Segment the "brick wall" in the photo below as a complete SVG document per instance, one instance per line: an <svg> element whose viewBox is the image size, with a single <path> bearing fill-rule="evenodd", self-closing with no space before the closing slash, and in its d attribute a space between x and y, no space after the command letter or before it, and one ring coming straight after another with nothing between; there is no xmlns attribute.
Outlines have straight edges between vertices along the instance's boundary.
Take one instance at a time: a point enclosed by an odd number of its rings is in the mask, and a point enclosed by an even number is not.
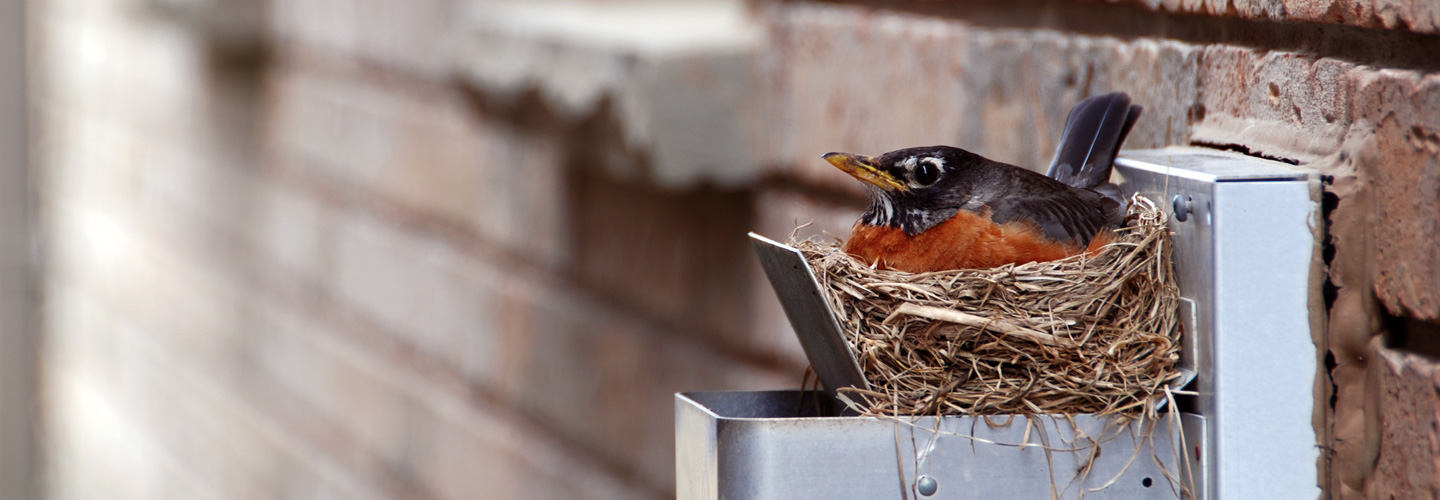
<svg viewBox="0 0 1440 500"><path fill-rule="evenodd" d="M749 230L782 237L799 221L843 237L863 193L816 157L831 150L874 152L918 144L950 143L1025 165L1043 165L1070 105L1087 95L1124 89L1148 107L1128 146L1200 144L1297 162L1327 174L1326 324L1316 352L1328 370L1317 377L1324 486L1337 499L1435 491L1439 465L1434 338L1440 319L1440 47L1436 9L1417 1L1113 2L837 2L666 3L657 15L706 20L730 8L749 24L694 43L554 38L547 22L602 21L616 3L567 4L544 22L486 24L466 0L256 0L238 15L184 0L51 0L32 3L36 131L47 261L43 374L44 491L55 497L158 498L666 498L674 492L672 392L797 386L805 362L742 236ZM552 58L531 67L492 57L501 50Z"/></svg>
<svg viewBox="0 0 1440 500"><path fill-rule="evenodd" d="M702 188L674 191L615 181L588 168L577 144L597 135L533 107L494 109L448 77L437 52L457 5L447 2L326 2L296 0L271 3L264 53L217 46L197 25L158 13L141 2L47 2L36 6L45 220L49 231L46 371L47 492L56 497L157 498L664 498L673 492L672 393L684 390L784 387L797 381L803 367L784 331L757 332L749 324L751 265L743 237L754 215L751 192Z"/></svg>

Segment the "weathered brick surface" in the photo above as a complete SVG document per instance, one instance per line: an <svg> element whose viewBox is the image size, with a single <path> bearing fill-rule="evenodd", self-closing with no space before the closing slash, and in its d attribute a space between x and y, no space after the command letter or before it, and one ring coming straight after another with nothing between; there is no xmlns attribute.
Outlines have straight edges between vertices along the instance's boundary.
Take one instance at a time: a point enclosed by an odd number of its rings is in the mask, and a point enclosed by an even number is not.
<svg viewBox="0 0 1440 500"><path fill-rule="evenodd" d="M1239 145L1259 154L1311 162L1336 152L1345 138L1354 117L1351 102L1354 78L1360 71L1351 63L1288 52L1258 52L1246 47L1230 46L1210 46L1204 51L1198 82L1200 90L1199 108L1204 112L1191 139L1201 143L1224 146Z"/></svg>
<svg viewBox="0 0 1440 500"><path fill-rule="evenodd" d="M435 69L411 58L413 29L344 45L344 36L311 42L294 33L264 71L209 60L202 42L136 12L75 4L42 10L45 63L38 151L45 164L51 340L47 345L47 386L48 490L54 497L161 498L476 498L643 498L667 496L673 487L673 392L790 386L791 376L757 364L750 342L677 329L694 312L729 336L745 334L748 300L722 290L745 287L743 239L714 240L719 231L743 230L750 211L745 194L694 207L664 192L661 205L620 199L573 209L569 199L590 200L574 187L562 134L539 123L489 115L456 88L424 79ZM716 243L727 260L708 268L695 261L686 275L719 290L688 289L671 279L668 291L691 294L699 305L599 299L604 290L623 290L568 261L575 248L569 228L588 210L619 210L618 216L649 216L649 210L683 210L716 223L710 233L670 222L684 231L681 252ZM625 255L651 249L638 240L605 248ZM712 348L728 342L747 354L738 359ZM356 70L354 63L384 65L385 71ZM313 8L349 9L333 2Z"/></svg>
<svg viewBox="0 0 1440 500"><path fill-rule="evenodd" d="M736 270L749 268L754 258L745 236L754 218L750 193L703 188L677 192L661 191L643 184L621 182L599 175L577 173L570 179L570 222L576 247L585 249L574 256L573 271L579 281L620 303L640 310L678 331L711 338L734 349L754 350L747 322L749 304L744 296L733 292L744 288L751 276Z"/></svg>
<svg viewBox="0 0 1440 500"><path fill-rule="evenodd" d="M375 323L379 335L391 336L460 379L468 379L573 440L616 461L659 490L669 489L672 434L653 430L670 427L671 394L683 390L783 386L786 379L729 362L703 350L670 340L663 334L554 287L534 285L546 278L510 272L458 252L443 243L364 214L335 214L333 207L318 207L332 228L298 226L298 231L330 235L318 245L329 250L328 264L298 271L290 279L313 280L321 299L339 303L333 313ZM267 235L269 230L241 225L212 228L162 198L146 213L116 212L113 206L63 216L91 232L64 236L61 241L105 240L111 242L104 259L90 254L91 249L67 245L79 255L64 254L55 264L57 276L98 276L85 287L103 294L120 308L145 317L155 329L174 321L208 334L179 336L171 347L210 359L225 359L227 352L251 350L236 325L259 328L237 290L214 296L215 283L186 278L220 270L242 277L247 267L266 268L283 263L262 261L238 265L206 239L217 236L229 241L249 241L248 230ZM164 241L138 247L134 238L120 237L134 225L158 227ZM300 399L303 403L333 406L336 414L346 414L350 400ZM150 259L144 267L94 267L128 257ZM311 398L331 398L354 393L354 389L333 388L305 394ZM404 443L369 450L382 457L402 454ZM261 275L284 279L292 273L261 271ZM297 353L274 363L298 362ZM169 253L191 251L196 257Z"/></svg>
<svg viewBox="0 0 1440 500"><path fill-rule="evenodd" d="M632 488L583 462L567 456L565 447L513 413L485 404L479 404L445 390L445 386L347 342L349 335L323 320L277 309L264 311L262 323L274 332L260 344L258 387L265 391L293 391L296 401L310 405L312 412L296 415L295 424L322 429L339 429L355 438L364 456L396 483L441 498L471 498L481 493L503 497L543 496L547 497L624 498L653 496Z"/></svg>
<svg viewBox="0 0 1440 500"><path fill-rule="evenodd" d="M47 310L53 347L47 357L54 382L47 390L47 401L57 417L50 432L63 451L52 457L57 466L48 481L55 496L82 495L97 482L101 487L89 493L115 498L202 498L303 496L368 498L380 491L355 473L338 471L326 456L266 418L261 406L243 404L224 382L236 349L235 327L245 323L228 316L220 290L210 283L171 276L167 283L184 287L179 293L194 300L186 304L144 277L164 274L166 261L150 263L151 273L133 267L140 261L165 256L144 251L148 248L102 214L68 212L56 227L69 236L101 236L128 251L107 254L104 264L86 259L57 259L56 265L70 268L63 279L50 280L53 300ZM171 307L206 303L213 307L178 310L144 306L144 302ZM214 325L231 328L227 330L209 330Z"/></svg>
<svg viewBox="0 0 1440 500"><path fill-rule="evenodd" d="M1440 8L1425 0L1136 0L1135 2L1157 10L1260 20L1323 23L1337 23L1355 26L1433 33L1440 29Z"/></svg>
<svg viewBox="0 0 1440 500"><path fill-rule="evenodd" d="M784 380L726 360L686 343L667 339L667 335L555 286L552 279L469 257L422 236L361 215L340 224L337 280L325 287L362 316L375 318L383 329L404 337L430 357L450 362L488 390L496 391L521 410L564 430L568 437L627 463L652 484L668 485L673 468L661 467L669 462L672 435L653 431L671 425L667 407L672 393L706 387L734 387L732 380L745 380L767 386L782 385ZM611 247L615 251L645 251L639 248ZM657 264L655 271L669 270Z"/></svg>
<svg viewBox="0 0 1440 500"><path fill-rule="evenodd" d="M449 74L450 38L467 2L452 0L422 0L403 2L379 0L332 1L316 0L275 0L270 2L268 25L275 43L324 52L335 58L433 78L441 78Z"/></svg>
<svg viewBox="0 0 1440 500"><path fill-rule="evenodd" d="M1193 138L1203 143L1239 146L1262 155L1295 159L1336 178L1329 190L1340 198L1328 229L1336 252L1327 274L1338 290L1328 326L1328 344L1338 364L1328 375L1335 385L1336 401L1331 407L1332 493L1342 498L1361 498L1380 480L1374 465L1385 457L1380 434L1390 423L1377 394L1381 367L1374 342L1386 313L1426 321L1436 317L1436 244L1431 236L1440 224L1435 149L1426 147L1427 131L1433 130L1434 76L1415 71L1377 69L1331 59L1319 59L1288 53L1260 53L1237 47L1217 47L1206 50L1201 81L1205 114Z"/></svg>
<svg viewBox="0 0 1440 500"><path fill-rule="evenodd" d="M653 431L671 425L671 394L683 390L783 386L785 379L738 365L619 317L568 292L534 284L538 280L482 264L428 259L440 253L462 262L466 258L372 221L341 222L335 246L355 248L376 275L395 277L407 270L419 278L398 278L373 284L347 282L345 251L340 252L336 286L330 289L342 306L319 316L376 318L380 335L393 333L427 357L453 366L441 369L460 381L470 376L482 391L496 393L515 409L618 463L660 492L669 489L672 433ZM207 243L187 238L196 228L167 210L143 214L125 213L113 207L68 210L61 214L62 228L74 227L78 233L63 233L61 241L107 240L111 244L100 257L78 246L55 260L56 275L85 280L78 287L101 295L101 300L137 317L136 334L162 335L167 348L194 357L195 364L217 369L245 387L278 376L300 393L285 405L317 406L322 414L303 414L289 423L303 428L330 427L350 430L362 456L401 483L416 481L415 488L449 491L455 481L474 479L470 475L429 477L453 465L439 458L433 463L414 458L417 438L449 451L459 436L448 435L445 425L429 425L404 409L417 394L445 393L399 368L382 374L336 373L321 362L324 351L311 351L297 341L330 329L368 329L348 322L337 328L311 318L273 319L267 304L254 304L234 281L243 276L206 251ZM388 312L424 304L403 299L395 307L346 296L343 289L382 290L401 289L427 300L438 296L434 290L499 303L502 307L477 312L420 308L413 317L423 321L410 325L388 323ZM455 324L457 318L471 320L467 337L447 337L453 344L432 348L430 331L437 324ZM391 389L373 416L366 392L385 379L411 379L409 385ZM484 470L487 463L508 464L510 460L478 448L453 459ZM439 279L425 270L447 262L470 280ZM344 236L354 224L371 226L363 237ZM409 252L374 254L373 247L392 248L398 243ZM147 228L159 233L155 242L131 233ZM285 299L284 292L268 291L257 296ZM320 417L336 419L327 425L313 421ZM453 425L487 427L467 420Z"/></svg>
<svg viewBox="0 0 1440 500"><path fill-rule="evenodd" d="M376 195L438 223L474 233L522 258L547 266L559 266L568 260L565 221L563 148L554 134L534 133L514 124L485 119L457 90L427 85L383 85L361 78L361 74L342 70L308 69L299 62L281 68L271 86L274 91L266 132L279 167L313 179L321 186Z"/></svg>
<svg viewBox="0 0 1440 500"><path fill-rule="evenodd" d="M204 481L221 497L281 496L269 490L302 486L307 476L286 470L285 458L247 434L232 435L236 427L261 426L266 439L290 441L302 460L342 461L321 472L355 474L371 482L340 498L374 494L397 495L407 491L436 498L471 498L475 491L508 492L517 497L536 490L568 498L634 498L646 496L559 452L555 441L511 416L474 404L404 367L364 351L327 321L289 311L268 300L248 300L250 293L183 256L183 245L172 246L134 234L110 234L138 251L108 267L84 270L73 285L57 286L63 292L101 289L88 281L119 281L119 289L98 298L66 293L64 304L82 307L92 303L120 312L100 321L124 325L114 332L93 324L65 328L95 311L58 310L53 316L66 319L56 333L71 348L60 352L89 355L75 363L121 385L106 403L128 405L118 418L147 418L146 436L165 428L178 433L178 443L161 438L156 455L169 460L238 465L213 470L224 475ZM187 297L199 304L251 303L233 317L205 318L217 311L189 310L174 322L175 312L148 311L132 302L138 289L172 306ZM228 339L225 349L195 349L195 338ZM193 399L205 399L202 406L164 404L174 398ZM166 283L134 279L133 275L160 276L178 274ZM84 228L83 219L111 217L98 213L68 218ZM184 421L203 423L195 437ZM109 336L119 334L126 340L117 343ZM193 380L194 387L176 381ZM231 449L241 445L240 457Z"/></svg>
<svg viewBox="0 0 1440 500"><path fill-rule="evenodd" d="M1434 321L1437 286L1435 229L1440 223L1435 150L1426 148L1427 131L1433 130L1434 76L1410 71L1351 69L1346 80L1352 119L1338 150L1314 164L1338 177L1331 189L1340 199L1330 218L1335 252L1328 278L1338 289L1327 332L1329 347L1339 365L1329 373L1336 394L1330 435L1333 461L1331 493L1341 498L1406 498L1422 496L1434 485L1406 478L1424 464L1417 461L1437 432L1423 417L1435 393L1427 361L1382 347L1378 333L1410 321ZM1424 345L1434 339L1412 339Z"/></svg>
<svg viewBox="0 0 1440 500"><path fill-rule="evenodd" d="M1355 167L1366 176L1375 192L1373 237L1376 264L1374 288L1377 296L1393 314L1432 322L1440 319L1440 240L1436 236L1440 231L1440 75L1421 75L1414 72L1382 71L1367 75L1357 85L1356 112L1373 130L1373 136L1358 153Z"/></svg>
<svg viewBox="0 0 1440 500"><path fill-rule="evenodd" d="M1367 492L1367 498L1434 498L1440 495L1440 365L1433 359L1386 349L1381 355L1378 390L1379 421L1383 422L1379 438L1380 445L1374 478Z"/></svg>
<svg viewBox="0 0 1440 500"><path fill-rule="evenodd" d="M1107 37L1064 36L1051 32L975 28L956 20L944 20L852 7L786 4L768 9L775 49L766 64L774 76L768 79L773 125L772 155L801 179L827 187L860 192L854 182L818 158L826 152L837 150L873 154L914 145L947 144L963 147L1002 161L1040 170L1046 168L1070 107L1086 96L1111 91L1126 91L1148 107L1126 145L1141 148L1187 142L1200 47L1145 38L1127 42Z"/></svg>

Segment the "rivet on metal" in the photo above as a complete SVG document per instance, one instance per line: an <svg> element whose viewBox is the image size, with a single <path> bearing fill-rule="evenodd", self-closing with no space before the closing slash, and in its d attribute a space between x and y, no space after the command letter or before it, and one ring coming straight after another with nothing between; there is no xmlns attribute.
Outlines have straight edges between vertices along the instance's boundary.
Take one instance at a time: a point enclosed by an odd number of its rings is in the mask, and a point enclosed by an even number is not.
<svg viewBox="0 0 1440 500"><path fill-rule="evenodd" d="M933 478L927 475L921 475L917 481L917 489L920 495L929 497L937 492L938 488L938 482Z"/></svg>
<svg viewBox="0 0 1440 500"><path fill-rule="evenodd" d="M1192 210L1193 201L1189 195L1175 195L1172 200L1173 212L1177 221L1181 222L1185 222L1188 218Z"/></svg>

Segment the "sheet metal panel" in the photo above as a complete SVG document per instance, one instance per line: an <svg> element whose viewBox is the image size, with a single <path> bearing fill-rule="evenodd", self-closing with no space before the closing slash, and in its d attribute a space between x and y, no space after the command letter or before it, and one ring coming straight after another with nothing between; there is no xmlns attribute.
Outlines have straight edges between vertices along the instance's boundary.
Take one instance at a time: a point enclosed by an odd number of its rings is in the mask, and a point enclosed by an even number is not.
<svg viewBox="0 0 1440 500"><path fill-rule="evenodd" d="M752 245L763 268L774 289L806 355L829 395L833 397L837 388L847 387L870 388L840 328L839 322L809 264L799 250L779 243L754 233L749 233Z"/></svg>
<svg viewBox="0 0 1440 500"><path fill-rule="evenodd" d="M1262 159L1195 148L1170 148L1125 153L1116 166L1117 181L1125 193L1139 192L1170 207L1178 196L1187 201L1192 213L1185 221L1171 220L1182 295L1194 303L1193 353L1198 374L1195 411L1207 417L1209 477L1214 499L1317 498L1321 493L1318 474L1319 440L1311 421L1314 409L1313 387L1318 367L1310 327L1310 278L1319 212L1318 200L1313 200L1312 175L1296 167Z"/></svg>
<svg viewBox="0 0 1440 500"><path fill-rule="evenodd" d="M1182 444L1171 420L1141 422L1081 415L1073 418L1074 426L1063 417L1005 418L951 417L937 418L800 417L810 405L802 403L800 391L764 391L756 392L702 392L677 394L677 464L704 464L700 466L677 465L678 499L797 499L878 498L945 499L1044 498L1132 499L1137 498L1179 498L1178 486L1166 477L1180 478L1184 468L1175 463Z"/></svg>

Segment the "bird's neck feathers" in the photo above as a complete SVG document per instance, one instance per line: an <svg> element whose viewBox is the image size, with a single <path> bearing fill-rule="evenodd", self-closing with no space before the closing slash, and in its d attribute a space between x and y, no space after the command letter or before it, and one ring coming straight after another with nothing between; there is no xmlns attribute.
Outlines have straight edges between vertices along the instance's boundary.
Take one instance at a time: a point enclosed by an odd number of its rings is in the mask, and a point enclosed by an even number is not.
<svg viewBox="0 0 1440 500"><path fill-rule="evenodd" d="M958 204L954 207L933 207L917 206L911 198L894 195L889 192L872 192L870 204L861 217L861 222L866 225L902 229L907 235L914 236L951 218L958 212Z"/></svg>

